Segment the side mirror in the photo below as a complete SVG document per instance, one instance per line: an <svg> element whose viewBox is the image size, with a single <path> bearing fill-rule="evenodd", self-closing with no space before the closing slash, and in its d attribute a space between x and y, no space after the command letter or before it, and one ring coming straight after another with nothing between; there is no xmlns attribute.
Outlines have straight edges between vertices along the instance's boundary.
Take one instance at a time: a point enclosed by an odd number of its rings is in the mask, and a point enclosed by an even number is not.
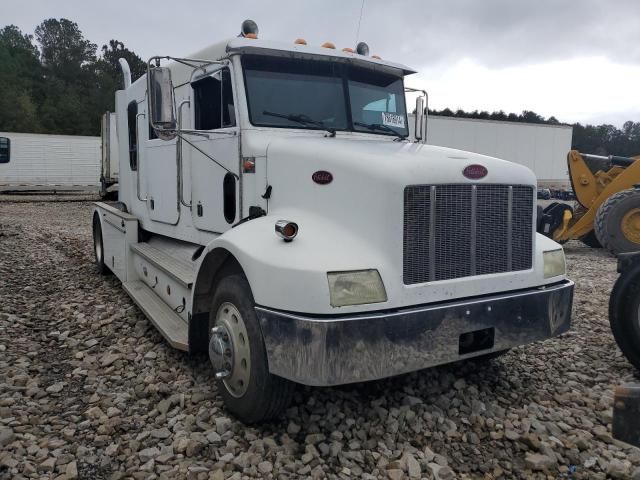
<svg viewBox="0 0 640 480"><path fill-rule="evenodd" d="M424 97L419 95L416 99L416 107L415 128L414 137L417 142L423 139L424 123L425 118L424 105Z"/></svg>
<svg viewBox="0 0 640 480"><path fill-rule="evenodd" d="M152 128L156 131L158 137L164 140L170 140L176 137L177 133L177 127L174 96L171 71L168 67L155 67L148 69L148 96L150 119Z"/></svg>

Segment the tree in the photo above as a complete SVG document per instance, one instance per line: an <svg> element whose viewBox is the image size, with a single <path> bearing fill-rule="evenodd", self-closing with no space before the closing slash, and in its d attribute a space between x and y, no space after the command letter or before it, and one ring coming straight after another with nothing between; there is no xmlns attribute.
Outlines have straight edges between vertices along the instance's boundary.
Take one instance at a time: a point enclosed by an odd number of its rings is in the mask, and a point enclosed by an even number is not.
<svg viewBox="0 0 640 480"><path fill-rule="evenodd" d="M109 45L103 45L101 49L102 53L102 57L99 62L103 64L104 71L108 73L114 78L121 78L121 68L119 64L119 59L123 58L128 62L131 72L133 82L146 73L146 63L140 57L130 50L126 48L123 42L113 39L109 41Z"/></svg>
<svg viewBox="0 0 640 480"><path fill-rule="evenodd" d="M41 70L39 60L38 50L32 42L33 37L22 33L19 28L13 25L9 25L0 30L0 85L2 85L2 95L0 95L0 130L17 131L40 131L40 126L37 114L37 89L41 82Z"/></svg>
<svg viewBox="0 0 640 480"><path fill-rule="evenodd" d="M43 66L58 77L70 83L77 81L82 72L82 68L95 60L96 45L85 39L77 24L67 19L47 19L35 28L35 36L41 48L41 58Z"/></svg>

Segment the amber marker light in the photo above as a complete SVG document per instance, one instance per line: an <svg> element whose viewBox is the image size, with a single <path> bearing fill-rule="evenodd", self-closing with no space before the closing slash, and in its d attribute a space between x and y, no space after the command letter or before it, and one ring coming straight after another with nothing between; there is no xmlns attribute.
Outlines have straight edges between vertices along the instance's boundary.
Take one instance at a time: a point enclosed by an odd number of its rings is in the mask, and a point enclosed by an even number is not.
<svg viewBox="0 0 640 480"><path fill-rule="evenodd" d="M277 234L287 242L292 241L296 236L298 232L298 226L296 223L284 220L278 220L275 225L275 230Z"/></svg>
<svg viewBox="0 0 640 480"><path fill-rule="evenodd" d="M330 42L326 42L321 45L322 49L323 48L335 49L336 48L334 44Z"/></svg>
<svg viewBox="0 0 640 480"><path fill-rule="evenodd" d="M294 44L301 45L307 45L307 43L305 39L299 38L294 41Z"/></svg>

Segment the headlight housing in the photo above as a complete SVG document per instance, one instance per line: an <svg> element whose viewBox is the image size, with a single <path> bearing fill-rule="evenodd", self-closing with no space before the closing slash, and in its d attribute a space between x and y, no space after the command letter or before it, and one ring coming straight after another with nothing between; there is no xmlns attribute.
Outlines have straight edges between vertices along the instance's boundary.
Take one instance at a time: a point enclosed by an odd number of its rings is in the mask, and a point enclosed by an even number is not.
<svg viewBox="0 0 640 480"><path fill-rule="evenodd" d="M331 306L336 307L384 302L387 300L386 292L382 280L378 271L374 269L364 270L340 272L327 272L330 295L330 302Z"/></svg>
<svg viewBox="0 0 640 480"><path fill-rule="evenodd" d="M563 249L556 249L558 250L545 251L543 252L544 266L544 279L566 274L566 269L565 258Z"/></svg>

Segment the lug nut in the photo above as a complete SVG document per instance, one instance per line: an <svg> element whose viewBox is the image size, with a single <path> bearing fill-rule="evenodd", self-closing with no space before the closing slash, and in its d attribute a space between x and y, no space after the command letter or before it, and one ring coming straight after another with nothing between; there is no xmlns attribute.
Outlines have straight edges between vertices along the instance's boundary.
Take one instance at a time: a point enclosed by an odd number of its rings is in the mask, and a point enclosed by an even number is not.
<svg viewBox="0 0 640 480"><path fill-rule="evenodd" d="M223 379L229 376L230 371L224 370L226 371L221 371L216 373L215 376L216 379Z"/></svg>
<svg viewBox="0 0 640 480"><path fill-rule="evenodd" d="M225 348L224 355L230 357L231 355L231 349L227 348L226 350Z"/></svg>

